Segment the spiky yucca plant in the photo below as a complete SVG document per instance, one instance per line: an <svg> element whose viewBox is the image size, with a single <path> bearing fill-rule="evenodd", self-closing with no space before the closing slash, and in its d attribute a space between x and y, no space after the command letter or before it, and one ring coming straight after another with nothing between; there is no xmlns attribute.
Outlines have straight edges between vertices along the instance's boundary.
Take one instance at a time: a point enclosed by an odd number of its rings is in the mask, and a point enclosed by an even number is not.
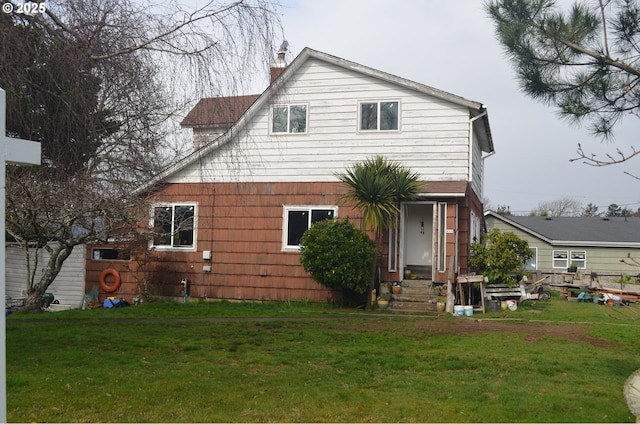
<svg viewBox="0 0 640 424"><path fill-rule="evenodd" d="M355 208L361 210L363 214L362 225L364 230L372 231L377 251L381 252L381 237L384 231L395 226L400 209L400 202L413 200L417 199L423 186L417 174L407 169L397 162L390 161L379 155L354 164L343 173L335 174L340 181L348 186L348 190L341 198L344 202L353 203ZM371 293L375 285L375 273L376 263L374 263L369 290L368 305L371 301Z"/></svg>

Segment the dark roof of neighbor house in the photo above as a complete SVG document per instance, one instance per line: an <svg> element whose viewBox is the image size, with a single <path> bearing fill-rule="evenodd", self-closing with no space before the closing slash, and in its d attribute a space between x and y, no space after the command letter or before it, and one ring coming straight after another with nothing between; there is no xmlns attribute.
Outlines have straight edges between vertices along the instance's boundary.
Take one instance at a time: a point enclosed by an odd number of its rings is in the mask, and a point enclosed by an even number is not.
<svg viewBox="0 0 640 424"><path fill-rule="evenodd" d="M490 216L512 225L536 237L544 240L552 244L618 246L625 246L640 245L640 217L553 217L500 215L494 212L486 212L485 217Z"/></svg>
<svg viewBox="0 0 640 424"><path fill-rule="evenodd" d="M186 127L194 127L215 125L229 127L235 123L260 96L261 95L248 95L224 97L202 98L184 118L180 125Z"/></svg>

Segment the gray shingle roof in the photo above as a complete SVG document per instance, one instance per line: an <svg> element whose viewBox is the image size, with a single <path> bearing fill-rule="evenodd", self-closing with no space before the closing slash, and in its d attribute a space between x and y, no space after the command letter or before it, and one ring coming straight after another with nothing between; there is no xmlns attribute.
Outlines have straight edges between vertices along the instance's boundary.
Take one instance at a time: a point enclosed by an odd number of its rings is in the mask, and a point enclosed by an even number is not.
<svg viewBox="0 0 640 424"><path fill-rule="evenodd" d="M556 244L560 242L571 242L617 244L627 244L640 243L640 217L613 217L609 218L595 217L550 217L528 216L510 216L502 217L490 212L492 216L517 226L535 236L540 236L550 242Z"/></svg>

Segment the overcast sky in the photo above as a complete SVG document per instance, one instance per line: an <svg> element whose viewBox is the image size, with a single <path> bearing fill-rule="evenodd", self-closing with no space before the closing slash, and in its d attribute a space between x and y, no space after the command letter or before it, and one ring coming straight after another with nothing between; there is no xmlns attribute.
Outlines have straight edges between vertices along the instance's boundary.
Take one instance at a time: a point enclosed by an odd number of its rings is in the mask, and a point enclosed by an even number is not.
<svg viewBox="0 0 640 424"><path fill-rule="evenodd" d="M591 136L585 128L577 128L558 118L553 108L538 103L521 93L513 71L495 37L493 27L483 9L481 0L282 0L284 38L289 42L290 60L304 48L308 47L393 74L482 103L487 106L496 154L486 160L485 199L489 206L507 205L515 212L526 214L541 202L556 200L568 196L584 204L593 203L605 209L611 202L635 210L640 208L640 181L625 175L624 171L640 173L640 157L627 164L598 168L568 160L576 156L577 143L581 143L586 150L601 154L619 147L626 152L633 143L639 147L640 120L630 115L616 132L615 144L605 143Z"/></svg>

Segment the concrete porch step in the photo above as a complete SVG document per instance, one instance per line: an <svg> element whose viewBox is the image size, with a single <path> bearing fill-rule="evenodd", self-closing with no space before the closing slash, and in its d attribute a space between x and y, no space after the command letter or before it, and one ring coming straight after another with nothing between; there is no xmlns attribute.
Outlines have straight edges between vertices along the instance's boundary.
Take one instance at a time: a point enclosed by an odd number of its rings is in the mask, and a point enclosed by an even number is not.
<svg viewBox="0 0 640 424"><path fill-rule="evenodd" d="M405 280L400 283L402 288L407 288L418 287L422 288L425 287L432 287L432 281L429 279L413 279L411 280Z"/></svg>
<svg viewBox="0 0 640 424"><path fill-rule="evenodd" d="M425 280L416 279L412 280L406 280L401 283L401 293L391 295L390 310L396 312L436 312L437 308L436 304L439 293L439 289L434 287L431 280Z"/></svg>

